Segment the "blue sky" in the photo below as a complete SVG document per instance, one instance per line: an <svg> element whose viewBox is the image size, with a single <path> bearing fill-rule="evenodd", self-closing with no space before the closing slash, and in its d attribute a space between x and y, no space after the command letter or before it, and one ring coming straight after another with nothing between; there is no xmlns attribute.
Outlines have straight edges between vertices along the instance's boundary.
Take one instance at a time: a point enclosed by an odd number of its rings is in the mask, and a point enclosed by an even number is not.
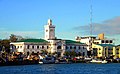
<svg viewBox="0 0 120 74"><path fill-rule="evenodd" d="M39 38L43 38L44 36L44 25L47 24L47 21L50 17L53 21L53 23L56 27L56 35L58 38L69 39L74 39L76 35L77 36L84 36L89 35L89 25L88 25L90 22L90 0L0 0L0 39L8 38L10 34L14 34L24 36L22 37ZM109 37L112 39L116 39L117 43L119 43L120 32L119 28L120 29L120 7L120 0L92 0L93 10L93 23L94 28L93 30L93 34L96 35L99 33L104 32L109 39ZM102 30L102 31L99 30L103 29ZM86 28L87 26L87 30Z"/></svg>

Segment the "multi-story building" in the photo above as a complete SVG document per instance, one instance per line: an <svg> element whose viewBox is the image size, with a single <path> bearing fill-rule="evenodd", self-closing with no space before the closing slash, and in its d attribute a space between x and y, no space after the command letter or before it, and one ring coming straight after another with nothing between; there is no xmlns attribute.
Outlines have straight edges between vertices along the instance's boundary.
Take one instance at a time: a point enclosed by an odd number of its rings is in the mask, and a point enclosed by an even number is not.
<svg viewBox="0 0 120 74"><path fill-rule="evenodd" d="M87 44L87 53L88 53L88 56L93 56L93 53L94 55L98 53L95 53L93 50L93 49L95 50L96 48L94 49L92 45L97 44L97 45L100 45L101 44L101 45L105 45L105 44L107 45L110 44L113 45L113 40L112 39L105 39L105 37L104 37L104 33L102 33L98 35L98 38L92 36L88 36L88 37L76 37L76 41L81 42ZM97 50L96 50L97 51ZM94 52L94 53L93 52Z"/></svg>
<svg viewBox="0 0 120 74"><path fill-rule="evenodd" d="M114 51L115 53L115 46L111 44L92 44L93 52L93 56L99 58L97 57L102 58L109 58L115 56Z"/></svg>
<svg viewBox="0 0 120 74"><path fill-rule="evenodd" d="M72 40L68 40L58 39L55 37L55 27L52 23L52 21L53 20L49 19L47 25L45 25L45 38L43 39L25 39L20 41L14 42L12 42L10 43L11 47L11 51L14 52L21 52L25 54L38 53L40 53L45 50L49 53L57 53L61 55L62 56L63 56L65 51L69 51L73 50L77 53L81 53L83 56L87 56L87 45L83 43L77 42Z"/></svg>

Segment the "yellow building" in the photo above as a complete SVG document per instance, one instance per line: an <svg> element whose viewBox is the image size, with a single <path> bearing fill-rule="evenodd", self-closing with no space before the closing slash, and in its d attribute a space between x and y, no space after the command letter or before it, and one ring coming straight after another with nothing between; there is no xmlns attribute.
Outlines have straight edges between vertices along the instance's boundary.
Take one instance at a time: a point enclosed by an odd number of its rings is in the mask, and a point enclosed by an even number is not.
<svg viewBox="0 0 120 74"><path fill-rule="evenodd" d="M115 54L115 50L116 50L114 45L110 44L92 44L93 51L93 55L94 57L103 58L107 58L108 56L108 58L112 56L113 56L117 55Z"/></svg>
<svg viewBox="0 0 120 74"><path fill-rule="evenodd" d="M115 55L114 58L120 58L120 45L115 47L114 46L114 50L113 55Z"/></svg>
<svg viewBox="0 0 120 74"><path fill-rule="evenodd" d="M102 33L98 35L98 39L103 40L104 40L104 33Z"/></svg>

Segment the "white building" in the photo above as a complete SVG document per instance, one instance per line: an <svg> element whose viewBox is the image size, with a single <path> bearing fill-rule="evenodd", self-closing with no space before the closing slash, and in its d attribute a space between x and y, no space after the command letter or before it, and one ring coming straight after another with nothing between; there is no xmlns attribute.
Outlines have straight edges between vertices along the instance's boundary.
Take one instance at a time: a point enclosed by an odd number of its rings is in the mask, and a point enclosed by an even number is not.
<svg viewBox="0 0 120 74"><path fill-rule="evenodd" d="M113 44L113 40L109 39L105 39L104 36L103 32L102 34L100 34L99 33L98 38L92 36L82 37L76 37L76 41L79 42L81 42L87 44L87 55L90 56L92 56L90 55L94 52L92 52L93 48L92 49L92 44Z"/></svg>
<svg viewBox="0 0 120 74"><path fill-rule="evenodd" d="M55 36L55 27L56 26L52 25L52 21L53 20L49 19L47 25L45 25L45 38L43 39L25 39L20 41L14 42L12 42L10 43L11 47L11 51L14 52L21 52L25 54L37 53L41 53L42 50L45 50L49 52L50 53L58 53L62 56L63 56L65 51L73 51L73 50L78 53L80 53L84 56L87 56L87 45L82 43L71 40L67 40L57 39Z"/></svg>
<svg viewBox="0 0 120 74"><path fill-rule="evenodd" d="M92 45L93 41L97 38L92 36L91 36L88 36L84 37L77 37L76 40L77 42L81 42L87 44L87 51L91 51L92 49Z"/></svg>

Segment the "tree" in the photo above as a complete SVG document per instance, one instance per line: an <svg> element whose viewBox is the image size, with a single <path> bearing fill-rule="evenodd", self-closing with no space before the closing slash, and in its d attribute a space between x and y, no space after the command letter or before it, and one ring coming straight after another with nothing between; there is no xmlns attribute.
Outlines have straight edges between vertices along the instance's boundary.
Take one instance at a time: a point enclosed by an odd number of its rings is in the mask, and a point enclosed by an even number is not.
<svg viewBox="0 0 120 74"><path fill-rule="evenodd" d="M16 42L17 40L17 39L16 35L12 34L10 35L10 39L8 39L12 42Z"/></svg>
<svg viewBox="0 0 120 74"><path fill-rule="evenodd" d="M18 36L13 34L11 34L9 39L11 42L15 42L19 40L23 40L24 38L22 36Z"/></svg>
<svg viewBox="0 0 120 74"><path fill-rule="evenodd" d="M5 39L0 41L0 46L3 48L1 49L8 53L10 52L10 40Z"/></svg>

